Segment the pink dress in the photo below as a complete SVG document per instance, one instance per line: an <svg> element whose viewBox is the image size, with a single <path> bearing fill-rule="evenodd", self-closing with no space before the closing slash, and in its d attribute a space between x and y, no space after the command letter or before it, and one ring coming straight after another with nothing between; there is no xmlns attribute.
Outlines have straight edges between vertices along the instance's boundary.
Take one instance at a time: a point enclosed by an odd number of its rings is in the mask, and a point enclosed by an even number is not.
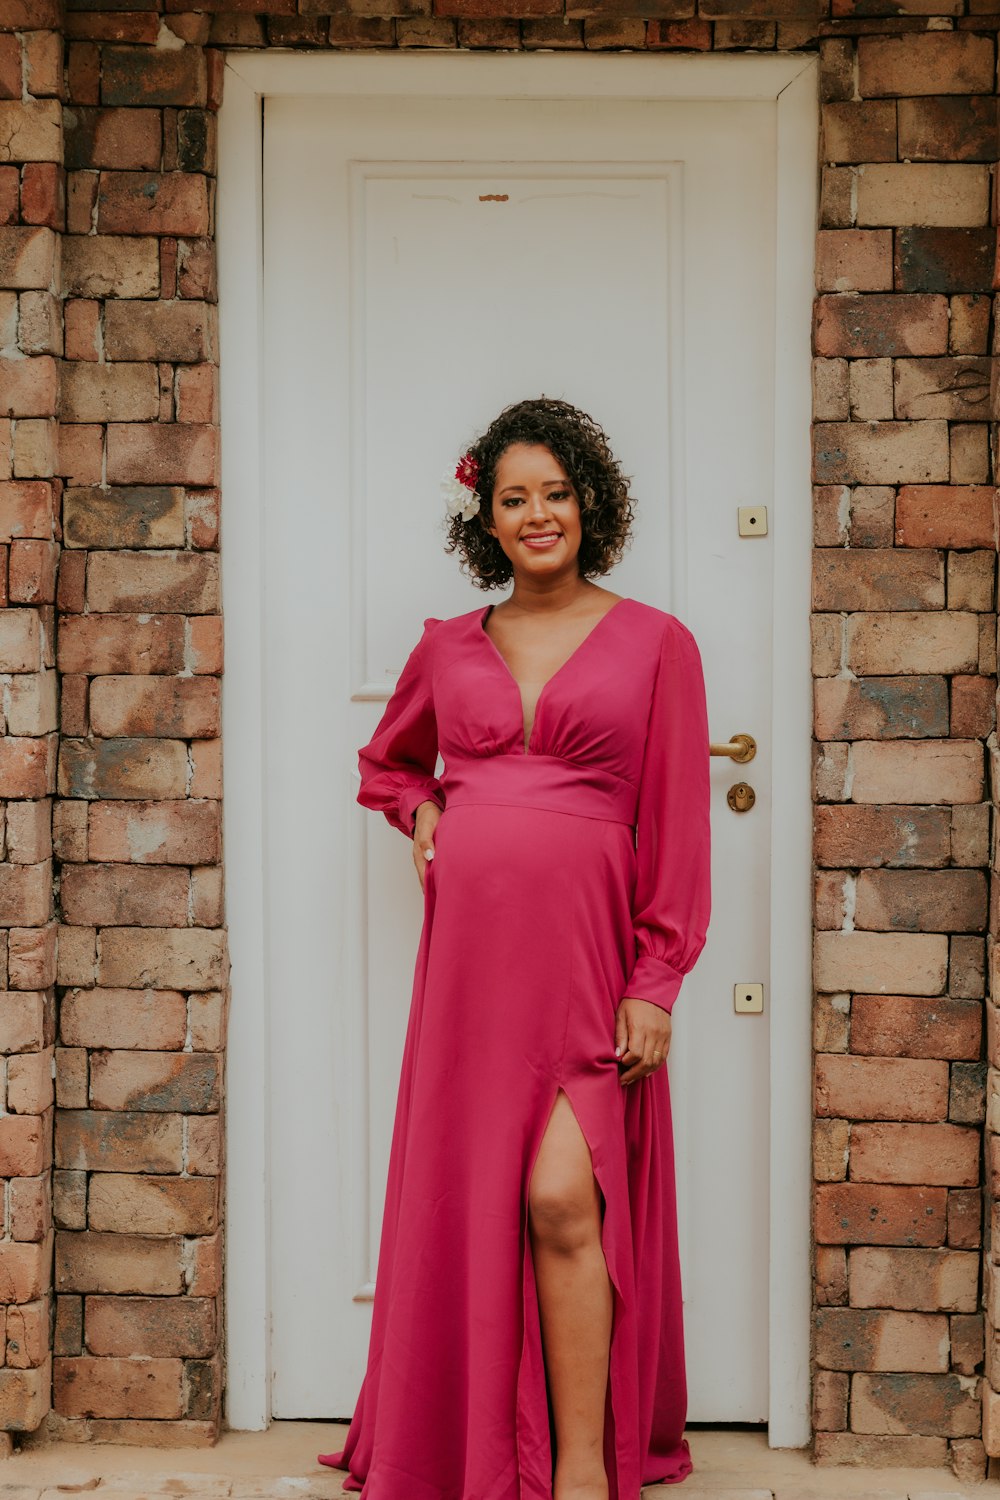
<svg viewBox="0 0 1000 1500"><path fill-rule="evenodd" d="M345 1484L368 1500L552 1500L553 1448L526 1205L531 1168L559 1088L566 1092L588 1143L604 1206L602 1242L614 1290L604 1452L612 1500L638 1500L641 1484L682 1481L693 1467L685 1434L686 1388L668 1069L622 1087L614 1051L615 1009L626 994L670 1009L705 943L710 911L709 738L701 658L693 635L676 617L627 596L612 606L540 692L527 750L518 685L484 626L490 605L447 619L428 618L370 743L359 752L361 804L382 814L410 840L416 805L431 797L443 808L425 881L424 908L392 1140L367 1371L343 1450L322 1460L350 1472Z"/></svg>

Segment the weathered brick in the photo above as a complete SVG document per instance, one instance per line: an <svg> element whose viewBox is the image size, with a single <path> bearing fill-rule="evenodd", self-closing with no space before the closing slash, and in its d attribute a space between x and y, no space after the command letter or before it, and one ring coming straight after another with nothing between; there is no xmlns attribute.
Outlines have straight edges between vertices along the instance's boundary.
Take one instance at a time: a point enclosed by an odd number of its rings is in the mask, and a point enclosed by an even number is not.
<svg viewBox="0 0 1000 1500"><path fill-rule="evenodd" d="M868 100L825 103L822 108L822 134L821 159L826 162L859 163L896 160L896 108L890 101Z"/></svg>
<svg viewBox="0 0 1000 1500"><path fill-rule="evenodd" d="M912 161L993 161L996 155L997 99L986 96L945 95L938 97L901 98L897 103L899 158Z"/></svg>
<svg viewBox="0 0 1000 1500"><path fill-rule="evenodd" d="M0 1176L8 1177L17 1176L33 1177L43 1172L49 1162L47 1121L43 1117L33 1116L2 1115L0 1119Z"/></svg>
<svg viewBox="0 0 1000 1500"><path fill-rule="evenodd" d="M159 422L110 422L107 428L107 479L113 485L168 485L175 484L212 485L218 482L219 450L219 429L213 426Z"/></svg>
<svg viewBox="0 0 1000 1500"><path fill-rule="evenodd" d="M203 48L191 46L176 50L141 47L111 46L103 49L101 86L102 104L135 107L161 106L206 105L208 79L206 54Z"/></svg>
<svg viewBox="0 0 1000 1500"><path fill-rule="evenodd" d="M224 931L169 929L104 928L99 979L103 985L149 986L195 990L218 988L228 974Z"/></svg>
<svg viewBox="0 0 1000 1500"><path fill-rule="evenodd" d="M820 1431L843 1430L847 1425L849 1378L847 1373L823 1370L815 1370L813 1380L812 1403L812 1419L814 1429Z"/></svg>
<svg viewBox="0 0 1000 1500"><path fill-rule="evenodd" d="M931 998L889 995L857 995L853 999L851 1009L851 1051L857 1054L942 1059L978 1059L980 1050L982 1025L982 1007L977 1001L938 996Z"/></svg>
<svg viewBox="0 0 1000 1500"><path fill-rule="evenodd" d="M216 361L218 356L215 331L215 310L209 303L192 301L139 301L120 300L108 303L105 313L104 347L106 358L113 361L159 361L185 362Z"/></svg>
<svg viewBox="0 0 1000 1500"><path fill-rule="evenodd" d="M855 747L852 795L855 801L865 803L885 803L909 801L932 803L975 803L983 800L983 748L979 742L954 740L933 742L885 742L859 741Z"/></svg>
<svg viewBox="0 0 1000 1500"><path fill-rule="evenodd" d="M989 486L916 486L902 485L899 492L896 509L896 541L898 546L923 548L932 547L981 548L994 545L994 489ZM897 390L908 378L904 375L898 379ZM901 366L911 362L899 361L897 365L897 376ZM921 383L927 385L927 379L921 376ZM959 362L931 362L931 364Z"/></svg>
<svg viewBox="0 0 1000 1500"><path fill-rule="evenodd" d="M815 1109L817 1115L849 1118L853 1120L913 1121L941 1121L947 1117L949 1072L945 1061L854 1056L820 1055L815 1060Z"/></svg>
<svg viewBox="0 0 1000 1500"><path fill-rule="evenodd" d="M178 1238L149 1237L88 1231L84 1232L58 1232L55 1238L55 1286L60 1291L122 1294L179 1295L184 1289L184 1243Z"/></svg>
<svg viewBox="0 0 1000 1500"><path fill-rule="evenodd" d="M853 1376L851 1384L851 1428L856 1432L888 1434L943 1434L950 1437L972 1436L980 1431L981 1411L976 1386L953 1373L898 1373L879 1375L858 1373Z"/></svg>
<svg viewBox="0 0 1000 1500"><path fill-rule="evenodd" d="M59 670L64 673L110 674L127 673L134 675L179 672L185 665L185 620L181 615L96 614L68 615L60 620L57 646Z"/></svg>
<svg viewBox="0 0 1000 1500"><path fill-rule="evenodd" d="M818 931L814 939L814 980L817 988L826 992L863 990L869 992L884 988L900 994L935 995L945 988L948 959L948 939L945 935ZM852 1110L828 1112L850 1114Z"/></svg>
<svg viewBox="0 0 1000 1500"><path fill-rule="evenodd" d="M187 1028L185 996L176 990L149 990L86 988L72 988L65 993L60 1008L60 1032L63 1042L70 1046L113 1049L178 1050L183 1047Z"/></svg>
<svg viewBox="0 0 1000 1500"><path fill-rule="evenodd" d="M814 457L813 474L815 482L826 484L870 484L927 483L947 480L949 460L947 422L941 419L928 419L920 422L846 423L815 423L813 430Z"/></svg>
<svg viewBox="0 0 1000 1500"><path fill-rule="evenodd" d="M856 220L859 226L927 226L978 227L989 223L990 175L986 164L948 164L899 162L871 164L859 169ZM939 352L932 349L915 350L909 352Z"/></svg>
<svg viewBox="0 0 1000 1500"><path fill-rule="evenodd" d="M900 355L933 355L947 353L948 307L946 297L929 294L851 294L819 295L814 306L814 351L825 357L880 357Z"/></svg>
<svg viewBox="0 0 1000 1500"><path fill-rule="evenodd" d="M139 238L132 234L116 235L69 234L62 240L62 268L64 289L68 295L96 298L128 298L157 297L160 289L159 244L154 237ZM142 129L138 112L129 111L129 137Z"/></svg>
<svg viewBox="0 0 1000 1500"><path fill-rule="evenodd" d="M219 558L202 552L91 552L87 572L87 604L91 610L103 612L140 611L191 614L216 613L220 606Z"/></svg>
<svg viewBox="0 0 1000 1500"><path fill-rule="evenodd" d="M54 1101L53 1070L53 1053L51 1047L42 1051L15 1054L10 1057L7 1067L7 1109L13 1113L24 1115L42 1115Z"/></svg>
<svg viewBox="0 0 1000 1500"><path fill-rule="evenodd" d="M936 360L896 360L894 368L895 417L947 417L958 422L981 422L990 416L990 361L973 356L961 356L956 359ZM954 489L954 507L961 505L961 490ZM987 529L991 540L978 546L993 543L993 516ZM960 541L956 546L976 546L968 541Z"/></svg>
<svg viewBox="0 0 1000 1500"><path fill-rule="evenodd" d="M122 169L155 170L160 164L162 146L161 115L156 109L97 108L90 106L77 106L65 115L65 165L70 171L88 168L106 167Z"/></svg>
<svg viewBox="0 0 1000 1500"><path fill-rule="evenodd" d="M175 1359L151 1358L112 1359L84 1357L74 1358L56 1357L53 1362L53 1399L55 1410L65 1416L102 1416L176 1418L183 1414L183 1363Z"/></svg>
<svg viewBox="0 0 1000 1500"><path fill-rule="evenodd" d="M893 285L893 254L892 233L890 229L832 229L819 231L816 241L816 287L820 292L889 292Z"/></svg>
<svg viewBox="0 0 1000 1500"><path fill-rule="evenodd" d="M854 916L856 928L869 930L930 931L980 931L985 927L987 912L987 892L985 876L977 870L903 871L868 870L858 875Z"/></svg>
<svg viewBox="0 0 1000 1500"><path fill-rule="evenodd" d="M902 292L947 294L971 292L988 292L991 285L994 251L992 231L986 227L966 228L915 226L901 226L896 230L893 272L896 287Z"/></svg>
<svg viewBox="0 0 1000 1500"><path fill-rule="evenodd" d="M183 1162L183 1119L181 1115L120 1110L58 1110L55 1123L55 1161L60 1168L119 1173L135 1172L164 1173L180 1172Z"/></svg>
<svg viewBox="0 0 1000 1500"><path fill-rule="evenodd" d="M849 1176L851 1180L921 1185L976 1186L979 1180L979 1131L953 1124L909 1124L881 1122L853 1124L851 1131Z"/></svg>
<svg viewBox="0 0 1000 1500"><path fill-rule="evenodd" d="M181 172L162 173L102 170L99 175L97 207L97 229L99 234L144 234L194 236L206 234L209 228L208 179L200 174Z"/></svg>
<svg viewBox="0 0 1000 1500"><path fill-rule="evenodd" d="M846 665L854 672L864 676L898 673L904 674L971 672L978 666L979 629L978 616L955 609L914 611L858 612L847 620L845 630Z"/></svg>
<svg viewBox="0 0 1000 1500"><path fill-rule="evenodd" d="M919 1249L864 1246L849 1250L849 1288L851 1305L855 1307L937 1312L973 1312L978 1301L979 1257L973 1253L944 1249Z"/></svg>
<svg viewBox="0 0 1000 1500"><path fill-rule="evenodd" d="M8 1308L6 1319L6 1364L12 1368L37 1368L44 1363L49 1351L49 1301L47 1297L35 1302Z"/></svg>
<svg viewBox="0 0 1000 1500"><path fill-rule="evenodd" d="M921 1246L942 1246L945 1239L948 1192L945 1188L886 1185L845 1182L816 1185L814 1189L814 1225L816 1238L819 1243Z"/></svg>
<svg viewBox="0 0 1000 1500"><path fill-rule="evenodd" d="M117 864L101 864L93 862L82 865L63 865L61 879L61 896L64 919L71 924L102 926L147 926L160 927L185 925L188 917L189 878L186 871L172 868L139 868Z"/></svg>
<svg viewBox="0 0 1000 1500"><path fill-rule="evenodd" d="M40 1367L32 1369L0 1369L0 1428L9 1432L33 1432L39 1427L50 1407L52 1372L52 1361L48 1357Z"/></svg>
<svg viewBox="0 0 1000 1500"><path fill-rule="evenodd" d="M137 422L153 420L158 416L160 400L156 366L141 363L99 364L68 362L64 368L61 389L61 418L68 422Z"/></svg>
<svg viewBox="0 0 1000 1500"><path fill-rule="evenodd" d="M948 1369L948 1319L943 1315L849 1308L819 1308L815 1315L816 1346L815 1358L822 1368L852 1371L941 1372Z"/></svg>
<svg viewBox="0 0 1000 1500"><path fill-rule="evenodd" d="M824 547L813 550L813 605L816 610L941 609L944 604L944 560L937 550L851 549Z"/></svg>
<svg viewBox="0 0 1000 1500"><path fill-rule="evenodd" d="M53 495L52 484L44 480L23 480L11 482L0 482L0 541L6 542L25 537L50 539L53 531Z"/></svg>
<svg viewBox="0 0 1000 1500"><path fill-rule="evenodd" d="M33 1302L45 1295L49 1285L49 1272L52 1254L52 1233L39 1242L0 1241L0 1300L5 1304L20 1304Z"/></svg>
<svg viewBox="0 0 1000 1500"><path fill-rule="evenodd" d="M930 31L902 36L863 36L858 39L858 86L864 98L919 95L993 93L993 39L985 34L951 31Z"/></svg>
<svg viewBox="0 0 1000 1500"><path fill-rule="evenodd" d="M14 1241L38 1243L45 1240L52 1228L50 1173L46 1171L36 1178L13 1178L8 1185L9 1219L10 1236Z"/></svg>
<svg viewBox="0 0 1000 1500"><path fill-rule="evenodd" d="M126 676L95 677L91 685L90 702L91 727L94 733L101 736L167 736L177 738L213 738L221 733L221 686L218 680L209 677Z"/></svg>
<svg viewBox="0 0 1000 1500"><path fill-rule="evenodd" d="M218 1179L138 1175L130 1172L118 1174L106 1173L91 1177L88 1198L88 1223L93 1230L123 1233L168 1235L175 1234L199 1235L211 1233L217 1226Z"/></svg>
<svg viewBox="0 0 1000 1500"><path fill-rule="evenodd" d="M189 1113L217 1110L220 1102L219 1059L210 1053L170 1053L135 1050L108 1050L95 1053L91 1061L91 1102L98 1109L179 1112Z"/></svg>
<svg viewBox="0 0 1000 1500"><path fill-rule="evenodd" d="M814 856L818 864L835 868L868 866L919 867L943 866L950 862L950 820L947 809L906 806L817 806L814 810Z"/></svg>
<svg viewBox="0 0 1000 1500"><path fill-rule="evenodd" d="M151 1356L189 1358L209 1358L215 1350L217 1333L215 1302L212 1298L198 1297L169 1298L145 1297L130 1298L90 1296L86 1300L86 1345L90 1354L104 1356Z"/></svg>
<svg viewBox="0 0 1000 1500"><path fill-rule="evenodd" d="M868 677L860 680L837 677L819 678L814 685L814 726L817 740L871 738L906 738L947 735L949 731L949 703L947 683L943 677L895 677Z"/></svg>
<svg viewBox="0 0 1000 1500"><path fill-rule="evenodd" d="M60 745L59 790L62 796L89 798L181 798L185 797L188 767L187 749L183 741L142 738L117 738L105 741L68 738Z"/></svg>

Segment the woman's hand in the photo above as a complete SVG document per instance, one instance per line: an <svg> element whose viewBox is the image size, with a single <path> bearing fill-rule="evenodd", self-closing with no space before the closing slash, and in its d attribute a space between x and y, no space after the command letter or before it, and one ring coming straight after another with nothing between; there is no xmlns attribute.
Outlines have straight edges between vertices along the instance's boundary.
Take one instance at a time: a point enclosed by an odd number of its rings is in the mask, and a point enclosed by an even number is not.
<svg viewBox="0 0 1000 1500"><path fill-rule="evenodd" d="M665 1064L670 1045L672 1025L670 1014L661 1007L639 998L626 996L620 1003L616 1015L616 1055L626 1071L620 1075L620 1083L626 1084L652 1073Z"/></svg>
<svg viewBox="0 0 1000 1500"><path fill-rule="evenodd" d="M434 856L433 834L442 811L437 801L426 800L418 805L415 818L412 852L422 891L424 889L426 865Z"/></svg>

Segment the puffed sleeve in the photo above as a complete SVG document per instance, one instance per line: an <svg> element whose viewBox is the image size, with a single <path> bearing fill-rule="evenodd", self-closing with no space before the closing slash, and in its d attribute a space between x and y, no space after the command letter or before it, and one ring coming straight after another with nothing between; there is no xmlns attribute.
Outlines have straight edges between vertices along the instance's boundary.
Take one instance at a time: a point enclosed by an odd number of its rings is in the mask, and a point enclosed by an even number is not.
<svg viewBox="0 0 1000 1500"><path fill-rule="evenodd" d="M434 618L425 619L423 633L408 657L370 742L357 752L361 782L356 800L368 809L383 812L390 824L412 839L415 810L422 801L434 799L443 810L446 801L443 786L434 773L438 752L438 742L431 672L434 630L441 622Z"/></svg>
<svg viewBox="0 0 1000 1500"><path fill-rule="evenodd" d="M705 944L711 908L710 831L710 753L706 694L701 657L694 635L673 615L663 636L654 687L637 803L636 842L637 877L633 905L636 957L624 994L652 1002L671 1012L685 974L693 967Z"/></svg>

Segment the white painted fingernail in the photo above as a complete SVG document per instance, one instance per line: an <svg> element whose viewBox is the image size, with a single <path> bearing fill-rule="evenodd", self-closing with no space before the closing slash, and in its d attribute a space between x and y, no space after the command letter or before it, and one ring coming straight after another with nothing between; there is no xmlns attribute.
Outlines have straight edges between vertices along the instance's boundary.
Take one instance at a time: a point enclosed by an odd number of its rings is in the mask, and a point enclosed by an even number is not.
<svg viewBox="0 0 1000 1500"><path fill-rule="evenodd" d="M620 1046L616 1046L615 1053L616 1057L621 1057L621 1050Z"/></svg>
<svg viewBox="0 0 1000 1500"><path fill-rule="evenodd" d="M424 852L427 860L431 860L434 856L434 852L433 848L425 848Z"/></svg>

